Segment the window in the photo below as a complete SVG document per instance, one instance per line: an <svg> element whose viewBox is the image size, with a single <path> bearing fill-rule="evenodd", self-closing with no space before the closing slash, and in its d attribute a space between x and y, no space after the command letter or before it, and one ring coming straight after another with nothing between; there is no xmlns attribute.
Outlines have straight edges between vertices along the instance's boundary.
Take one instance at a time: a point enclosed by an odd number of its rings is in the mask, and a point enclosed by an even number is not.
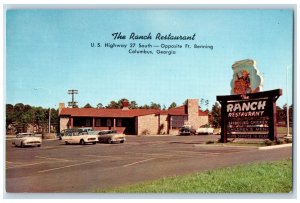
<svg viewBox="0 0 300 203"><path fill-rule="evenodd" d="M91 126L91 119L87 118L86 121L86 125L84 126Z"/></svg>
<svg viewBox="0 0 300 203"><path fill-rule="evenodd" d="M118 127L122 127L122 119L117 119L117 123L116 126Z"/></svg>
<svg viewBox="0 0 300 203"><path fill-rule="evenodd" d="M102 119L99 118L95 119L95 125L96 127L100 127L101 125L101 120Z"/></svg>
<svg viewBox="0 0 300 203"><path fill-rule="evenodd" d="M112 120L111 119L107 119L106 125L107 127L111 127L112 125Z"/></svg>
<svg viewBox="0 0 300 203"><path fill-rule="evenodd" d="M171 116L171 123L172 129L176 129L182 127L188 119L187 116Z"/></svg>

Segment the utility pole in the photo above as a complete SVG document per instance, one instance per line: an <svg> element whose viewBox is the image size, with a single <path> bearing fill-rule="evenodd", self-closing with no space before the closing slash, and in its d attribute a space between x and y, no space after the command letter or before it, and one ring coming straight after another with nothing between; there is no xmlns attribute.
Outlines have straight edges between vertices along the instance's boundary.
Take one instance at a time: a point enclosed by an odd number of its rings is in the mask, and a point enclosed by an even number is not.
<svg viewBox="0 0 300 203"><path fill-rule="evenodd" d="M78 90L71 89L73 90L68 90L68 94L71 94L72 96L72 101L70 102L68 102L68 106L74 108L78 105L75 104L78 102L74 101L74 94L78 94Z"/></svg>
<svg viewBox="0 0 300 203"><path fill-rule="evenodd" d="M48 124L49 127L48 130L49 135L51 132L51 106L49 109L49 113Z"/></svg>

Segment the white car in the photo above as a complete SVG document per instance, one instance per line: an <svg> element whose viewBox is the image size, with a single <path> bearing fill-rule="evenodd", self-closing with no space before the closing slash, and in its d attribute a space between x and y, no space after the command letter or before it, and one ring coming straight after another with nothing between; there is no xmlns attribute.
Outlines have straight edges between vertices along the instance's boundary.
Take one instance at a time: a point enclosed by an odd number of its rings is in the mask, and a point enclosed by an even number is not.
<svg viewBox="0 0 300 203"><path fill-rule="evenodd" d="M40 147L42 144L42 138L40 137L35 136L35 134L33 133L20 133L15 136L17 137L13 139L12 142L13 145L21 147L30 146L36 146Z"/></svg>
<svg viewBox="0 0 300 203"><path fill-rule="evenodd" d="M201 127L196 130L196 134L199 134L197 135L202 134L213 134L214 130L215 129L210 126L211 125L205 124L207 125L199 126Z"/></svg>
<svg viewBox="0 0 300 203"><path fill-rule="evenodd" d="M62 137L62 141L66 144L80 144L85 145L83 144L89 143L96 144L96 143L98 140L98 135L93 135L89 134L86 132L80 132L82 133L75 132L71 132L73 133L68 133Z"/></svg>

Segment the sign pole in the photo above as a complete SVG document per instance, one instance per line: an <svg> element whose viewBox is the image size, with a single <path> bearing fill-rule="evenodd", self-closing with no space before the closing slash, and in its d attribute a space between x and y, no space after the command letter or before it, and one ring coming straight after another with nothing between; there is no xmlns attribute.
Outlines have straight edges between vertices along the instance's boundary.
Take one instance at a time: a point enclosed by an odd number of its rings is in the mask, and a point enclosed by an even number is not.
<svg viewBox="0 0 300 203"><path fill-rule="evenodd" d="M226 143L227 141L227 115L226 111L227 101L222 101L220 102L221 104L221 141L222 143Z"/></svg>

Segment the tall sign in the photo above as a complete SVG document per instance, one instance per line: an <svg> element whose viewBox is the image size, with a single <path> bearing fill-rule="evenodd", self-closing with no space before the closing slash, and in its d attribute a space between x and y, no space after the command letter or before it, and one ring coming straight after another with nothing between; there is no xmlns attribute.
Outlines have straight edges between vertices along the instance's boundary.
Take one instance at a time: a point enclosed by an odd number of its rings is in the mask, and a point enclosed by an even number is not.
<svg viewBox="0 0 300 203"><path fill-rule="evenodd" d="M231 82L231 95L217 96L217 101L221 102L221 141L226 144L227 138L237 138L260 139L266 139L275 140L277 135L276 124L276 101L282 94L282 89L261 92L263 83L263 79L255 65L256 64L254 60L247 59L245 60L236 62L232 67L234 72L232 81Z"/></svg>

